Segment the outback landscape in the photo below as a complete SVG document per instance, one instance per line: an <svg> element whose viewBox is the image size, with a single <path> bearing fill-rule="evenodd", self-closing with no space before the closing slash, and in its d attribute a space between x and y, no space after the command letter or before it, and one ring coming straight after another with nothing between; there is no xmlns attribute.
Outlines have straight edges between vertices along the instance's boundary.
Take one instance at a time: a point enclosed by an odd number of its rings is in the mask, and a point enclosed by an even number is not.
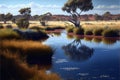
<svg viewBox="0 0 120 80"><path fill-rule="evenodd" d="M3 80L119 80L120 78L120 16L119 12L120 8L119 4L119 0L116 0L113 2L109 0L109 3L103 0L99 1L91 0L63 0L56 2L56 0L52 0L47 2L43 2L43 0L36 0L30 4L26 4L30 2L28 1L21 0L19 3L13 0L13 3L5 1L0 1L0 10L1 8L0 15L0 79ZM45 9L40 14L37 10L40 9ZM88 12L92 10L94 12ZM52 4L53 6L49 5ZM81 14L84 13L86 14Z"/></svg>

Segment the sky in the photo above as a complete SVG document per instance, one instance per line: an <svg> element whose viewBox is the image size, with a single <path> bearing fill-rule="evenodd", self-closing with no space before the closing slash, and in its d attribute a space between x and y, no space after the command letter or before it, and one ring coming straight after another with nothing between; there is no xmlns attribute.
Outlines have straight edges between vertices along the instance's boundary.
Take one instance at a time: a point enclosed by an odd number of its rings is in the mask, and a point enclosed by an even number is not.
<svg viewBox="0 0 120 80"><path fill-rule="evenodd" d="M19 13L18 11L22 8L27 7L31 7L31 12L32 10L31 14L34 15L40 15L45 13L50 12L53 14L56 14L69 15L69 14L63 11L62 11L61 7L62 8L64 4L67 0L0 0L0 13L5 13L5 14L9 12L15 15L18 15ZM94 8L95 9L86 12L82 12L82 14L94 14L96 13L101 15L108 11L112 13L113 14L120 14L120 0L92 0Z"/></svg>

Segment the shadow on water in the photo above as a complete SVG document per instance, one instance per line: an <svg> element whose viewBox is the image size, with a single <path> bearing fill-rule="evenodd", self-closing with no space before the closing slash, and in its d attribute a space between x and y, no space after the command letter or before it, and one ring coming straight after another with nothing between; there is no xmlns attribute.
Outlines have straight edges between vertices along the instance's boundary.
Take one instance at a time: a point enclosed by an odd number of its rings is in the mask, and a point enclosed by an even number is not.
<svg viewBox="0 0 120 80"><path fill-rule="evenodd" d="M75 61L84 61L88 59L93 55L94 49L93 48L89 48L89 47L83 44L82 44L80 40L77 39L72 42L64 46L63 47L64 50L66 55L72 60Z"/></svg>

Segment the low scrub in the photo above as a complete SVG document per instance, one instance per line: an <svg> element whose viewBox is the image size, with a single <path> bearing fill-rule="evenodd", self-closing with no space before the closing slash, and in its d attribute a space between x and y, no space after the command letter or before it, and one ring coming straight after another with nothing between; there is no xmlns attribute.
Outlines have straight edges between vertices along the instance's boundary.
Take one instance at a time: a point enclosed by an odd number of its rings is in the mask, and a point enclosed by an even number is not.
<svg viewBox="0 0 120 80"><path fill-rule="evenodd" d="M44 29L49 31L50 30L62 29L66 29L65 28L60 26L57 26L53 27L47 27Z"/></svg>
<svg viewBox="0 0 120 80"><path fill-rule="evenodd" d="M1 23L0 25L0 29L3 29L4 27Z"/></svg>
<svg viewBox="0 0 120 80"><path fill-rule="evenodd" d="M11 25L6 25L6 28L10 29L14 27Z"/></svg>
<svg viewBox="0 0 120 80"><path fill-rule="evenodd" d="M72 27L66 29L68 33L72 33L74 28L70 28Z"/></svg>
<svg viewBox="0 0 120 80"><path fill-rule="evenodd" d="M103 29L99 28L100 29L94 29L93 31L93 35L98 36L102 36Z"/></svg>
<svg viewBox="0 0 120 80"><path fill-rule="evenodd" d="M21 38L20 35L11 29L1 29L0 32L0 39L20 39Z"/></svg>
<svg viewBox="0 0 120 80"><path fill-rule="evenodd" d="M93 35L93 34L92 30L85 30L84 34L87 35Z"/></svg>
<svg viewBox="0 0 120 80"><path fill-rule="evenodd" d="M119 37L120 35L119 36L119 31L117 30L111 29L107 29L103 31L102 36L107 37Z"/></svg>
<svg viewBox="0 0 120 80"><path fill-rule="evenodd" d="M82 28L74 28L73 34L74 33L75 34L84 35L84 29Z"/></svg>

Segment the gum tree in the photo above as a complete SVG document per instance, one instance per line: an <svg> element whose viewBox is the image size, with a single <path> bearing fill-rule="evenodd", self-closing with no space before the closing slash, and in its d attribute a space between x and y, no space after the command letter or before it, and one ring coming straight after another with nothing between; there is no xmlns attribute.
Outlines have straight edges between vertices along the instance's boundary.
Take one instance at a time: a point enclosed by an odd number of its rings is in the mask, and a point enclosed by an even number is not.
<svg viewBox="0 0 120 80"><path fill-rule="evenodd" d="M93 9L93 7L92 0L68 0L64 5L62 8L63 11L65 11L71 15L71 18L68 20L76 26L74 27L81 27L80 24L80 14L84 11L85 12Z"/></svg>
<svg viewBox="0 0 120 80"><path fill-rule="evenodd" d="M40 16L39 20L42 26L46 26L46 22L49 20L52 15L50 12L48 12Z"/></svg>
<svg viewBox="0 0 120 80"><path fill-rule="evenodd" d="M31 8L23 8L19 10L20 14L21 14L21 18L18 20L16 24L17 24L19 28L28 28L29 24L29 19L31 15Z"/></svg>

